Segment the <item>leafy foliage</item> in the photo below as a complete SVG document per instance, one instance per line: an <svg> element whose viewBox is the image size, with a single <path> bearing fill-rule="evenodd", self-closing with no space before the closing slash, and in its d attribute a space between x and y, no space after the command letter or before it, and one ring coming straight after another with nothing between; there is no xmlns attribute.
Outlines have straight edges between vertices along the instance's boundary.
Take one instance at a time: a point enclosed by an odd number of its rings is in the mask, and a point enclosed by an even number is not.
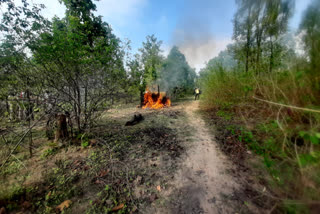
<svg viewBox="0 0 320 214"><path fill-rule="evenodd" d="M176 89L180 89L179 92L185 94L185 93L189 93L193 91L195 85L194 85L196 77L195 69L194 71L188 64L184 55L179 51L178 47L174 46L171 50L167 58L164 62L162 66L161 75L161 86L165 88L173 94L178 90Z"/></svg>
<svg viewBox="0 0 320 214"><path fill-rule="evenodd" d="M313 0L305 12L304 15L303 19L300 25L300 29L303 34L303 38L305 45L306 50L310 58L311 62L311 68L313 72L319 72L320 64L319 52L320 50L320 8L320 1L318 0Z"/></svg>
<svg viewBox="0 0 320 214"><path fill-rule="evenodd" d="M283 51L283 47L279 40L281 35L285 33L287 30L288 21L292 14L294 2L291 0L271 0L273 1L261 0L256 1L248 0L237 1L238 5L239 6L234 18L234 33L233 37L237 44L234 49L235 55L238 62L242 64L245 71L254 71L257 73L267 70L270 72L277 67L277 61L276 61Z"/></svg>

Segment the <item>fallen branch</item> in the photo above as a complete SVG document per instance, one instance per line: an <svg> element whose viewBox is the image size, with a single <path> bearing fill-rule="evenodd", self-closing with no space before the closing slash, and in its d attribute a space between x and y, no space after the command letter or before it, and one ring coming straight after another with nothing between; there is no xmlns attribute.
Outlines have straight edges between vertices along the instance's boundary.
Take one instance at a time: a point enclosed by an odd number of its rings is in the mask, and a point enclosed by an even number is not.
<svg viewBox="0 0 320 214"><path fill-rule="evenodd" d="M266 100L261 99L253 96L253 100L254 99L264 102L275 105L279 106L293 109L298 110L312 112L316 113L320 113L320 110L312 109L305 108L299 107L288 105L278 103Z"/></svg>

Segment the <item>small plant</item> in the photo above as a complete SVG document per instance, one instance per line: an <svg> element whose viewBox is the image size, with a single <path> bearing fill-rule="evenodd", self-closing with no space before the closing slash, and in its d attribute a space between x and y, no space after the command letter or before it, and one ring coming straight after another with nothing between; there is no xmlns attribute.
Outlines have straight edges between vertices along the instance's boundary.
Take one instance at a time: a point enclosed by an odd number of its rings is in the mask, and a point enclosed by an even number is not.
<svg viewBox="0 0 320 214"><path fill-rule="evenodd" d="M53 148L59 147L57 146L59 145L55 142L51 142L47 145L49 146Z"/></svg>
<svg viewBox="0 0 320 214"><path fill-rule="evenodd" d="M81 141L81 147L83 148L87 148L89 145L89 135L88 137L87 133L82 133L84 134L78 134L77 138Z"/></svg>
<svg viewBox="0 0 320 214"><path fill-rule="evenodd" d="M85 141L81 142L82 149L83 148L87 148L89 146L89 142L88 141Z"/></svg>
<svg viewBox="0 0 320 214"><path fill-rule="evenodd" d="M50 148L48 149L47 149L42 153L41 158L43 159L53 155L57 152L57 149L55 148Z"/></svg>
<svg viewBox="0 0 320 214"><path fill-rule="evenodd" d="M92 152L89 156L89 158L92 162L96 162L94 161L98 160L98 154L96 152Z"/></svg>
<svg viewBox="0 0 320 214"><path fill-rule="evenodd" d="M308 141L315 145L319 145L320 143L320 133L316 132L310 132L300 131L299 134L299 136L303 138L306 141Z"/></svg>
<svg viewBox="0 0 320 214"><path fill-rule="evenodd" d="M310 153L304 154L300 154L298 158L298 163L299 163L301 167L305 167L318 164L320 160L320 152L312 152Z"/></svg>
<svg viewBox="0 0 320 214"><path fill-rule="evenodd" d="M232 118L232 114L229 113L225 111L221 110L220 110L215 114L220 117L221 117L226 120L231 120Z"/></svg>
<svg viewBox="0 0 320 214"><path fill-rule="evenodd" d="M0 170L0 175L10 175L15 173L19 171L21 167L21 163L16 161L12 161L10 164L5 167L2 167L1 172Z"/></svg>

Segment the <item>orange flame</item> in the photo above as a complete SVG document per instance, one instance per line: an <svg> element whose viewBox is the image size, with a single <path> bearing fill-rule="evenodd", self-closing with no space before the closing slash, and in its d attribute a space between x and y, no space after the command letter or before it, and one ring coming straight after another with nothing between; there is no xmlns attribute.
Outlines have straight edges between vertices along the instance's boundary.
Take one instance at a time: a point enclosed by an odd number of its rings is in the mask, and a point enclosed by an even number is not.
<svg viewBox="0 0 320 214"><path fill-rule="evenodd" d="M162 108L171 106L171 101L166 95L164 92L156 93L152 93L148 89L144 95L144 106L141 108L146 109L148 108L153 109L160 109Z"/></svg>

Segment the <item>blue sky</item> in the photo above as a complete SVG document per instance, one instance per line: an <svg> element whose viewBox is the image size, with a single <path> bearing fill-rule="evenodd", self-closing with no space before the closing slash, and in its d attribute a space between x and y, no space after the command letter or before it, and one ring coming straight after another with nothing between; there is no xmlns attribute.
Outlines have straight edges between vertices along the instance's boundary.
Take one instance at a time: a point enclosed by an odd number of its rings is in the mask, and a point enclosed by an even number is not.
<svg viewBox="0 0 320 214"><path fill-rule="evenodd" d="M207 61L215 56L231 42L233 27L232 22L233 16L236 10L235 0L101 0L97 2L97 14L103 16L104 21L108 22L113 27L114 33L122 39L126 38L130 39L133 52L136 52L141 45L147 35L155 34L157 38L163 41L163 54L166 55L174 44L178 45L181 50L185 55L190 65L198 69L204 66ZM42 3L48 8L42 13L49 18L57 15L61 18L64 14L64 6L60 5L58 0L31 0L35 3ZM310 2L312 0L296 0L296 8L294 17L290 20L290 28L295 29L298 27L302 13Z"/></svg>

